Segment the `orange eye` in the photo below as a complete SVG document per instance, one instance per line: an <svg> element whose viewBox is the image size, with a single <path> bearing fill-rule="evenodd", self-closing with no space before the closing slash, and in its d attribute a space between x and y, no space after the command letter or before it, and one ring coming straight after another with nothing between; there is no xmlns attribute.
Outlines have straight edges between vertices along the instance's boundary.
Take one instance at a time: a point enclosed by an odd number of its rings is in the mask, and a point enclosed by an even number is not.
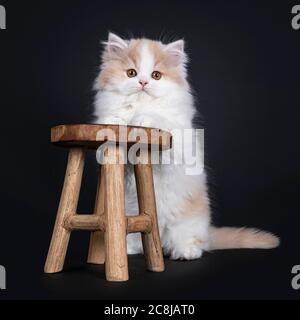
<svg viewBox="0 0 300 320"><path fill-rule="evenodd" d="M127 76L130 78L136 77L137 75L137 74L136 70L132 69L128 69L130 70L127 70Z"/></svg>
<svg viewBox="0 0 300 320"><path fill-rule="evenodd" d="M160 80L162 76L162 74L158 71L154 71L152 74L152 78L156 80Z"/></svg>

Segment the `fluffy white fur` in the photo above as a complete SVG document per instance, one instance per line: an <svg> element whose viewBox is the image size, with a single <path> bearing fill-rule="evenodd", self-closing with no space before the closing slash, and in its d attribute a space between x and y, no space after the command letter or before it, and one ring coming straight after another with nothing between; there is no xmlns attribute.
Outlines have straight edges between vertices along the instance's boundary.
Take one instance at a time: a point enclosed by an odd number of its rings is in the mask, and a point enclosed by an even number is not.
<svg viewBox="0 0 300 320"><path fill-rule="evenodd" d="M184 41L180 40L169 44L164 44L145 39L124 40L114 34L110 34L103 53L100 74L95 83L96 94L94 115L96 123L137 125L148 127L157 127L168 130L192 128L192 121L196 111L188 82L186 78L186 67L187 57L184 51ZM187 175L185 164L177 165L154 165L154 178L159 226L162 244L165 254L174 259L195 259L201 257L204 250L224 248L271 248L277 246L279 242L278 238L269 233L257 231L253 229L213 228L210 223L210 210L207 192L205 172L200 175ZM126 174L126 208L127 212L134 215L138 214L138 209L135 182L132 167L127 165ZM130 234L128 238L128 253L133 254L143 252L140 234ZM153 71L162 71L162 77L159 81L150 77ZM137 76L131 78L127 76L126 71L131 68L136 70ZM149 82L142 91L139 81ZM192 141L185 141L186 147L191 148ZM161 66L164 70L158 70Z"/></svg>

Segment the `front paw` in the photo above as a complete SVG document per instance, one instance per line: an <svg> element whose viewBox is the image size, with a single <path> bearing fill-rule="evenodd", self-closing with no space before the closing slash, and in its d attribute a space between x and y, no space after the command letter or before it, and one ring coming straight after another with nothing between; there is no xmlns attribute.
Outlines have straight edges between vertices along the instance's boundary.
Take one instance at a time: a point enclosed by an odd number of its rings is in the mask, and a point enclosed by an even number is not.
<svg viewBox="0 0 300 320"><path fill-rule="evenodd" d="M136 126L147 127L151 127L149 128L155 127L155 125L153 119L140 115L141 116L134 117L131 122L132 125ZM158 125L157 123L156 126Z"/></svg>

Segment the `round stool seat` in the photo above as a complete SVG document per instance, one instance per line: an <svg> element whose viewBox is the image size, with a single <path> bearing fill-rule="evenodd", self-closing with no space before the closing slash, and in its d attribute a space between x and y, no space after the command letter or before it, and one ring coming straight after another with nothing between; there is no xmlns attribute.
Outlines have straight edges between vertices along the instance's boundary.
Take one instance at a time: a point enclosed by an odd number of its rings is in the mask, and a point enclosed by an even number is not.
<svg viewBox="0 0 300 320"><path fill-rule="evenodd" d="M61 125L51 128L51 142L57 146L66 147L86 147L90 149L97 149L102 144L107 141L114 142L118 144L127 143L129 147L136 143L141 143L149 146L153 145L158 147L163 150L171 148L172 144L172 135L168 132L159 129L134 126L106 125L102 124L74 124L70 125Z"/></svg>

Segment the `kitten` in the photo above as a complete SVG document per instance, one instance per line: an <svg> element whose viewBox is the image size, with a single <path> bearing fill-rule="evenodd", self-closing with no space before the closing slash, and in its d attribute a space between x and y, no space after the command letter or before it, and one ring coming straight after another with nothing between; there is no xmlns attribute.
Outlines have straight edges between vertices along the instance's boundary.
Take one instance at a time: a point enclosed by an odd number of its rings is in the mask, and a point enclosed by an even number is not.
<svg viewBox="0 0 300 320"><path fill-rule="evenodd" d="M186 78L187 74L186 69L187 58L184 48L184 41L180 40L167 44L146 39L137 39L125 40L110 32L102 57L101 71L95 82L97 93L95 100L95 123L117 124L124 125L135 125L147 127L157 127L171 131L192 128L192 122L196 112L189 85ZM164 253L172 259L195 259L201 257L203 251L208 250L236 248L258 248L265 249L277 247L280 239L270 233L254 229L236 228L216 228L211 225L211 216L209 200L207 193L206 179L205 172L199 175L186 175L186 164L171 164L169 165L154 165L153 169L160 234ZM133 169L127 166L126 173L126 212L134 215L138 214L138 207ZM140 234L129 234L127 239L129 255L143 252ZM192 142L188 141L184 143L189 147Z"/></svg>

